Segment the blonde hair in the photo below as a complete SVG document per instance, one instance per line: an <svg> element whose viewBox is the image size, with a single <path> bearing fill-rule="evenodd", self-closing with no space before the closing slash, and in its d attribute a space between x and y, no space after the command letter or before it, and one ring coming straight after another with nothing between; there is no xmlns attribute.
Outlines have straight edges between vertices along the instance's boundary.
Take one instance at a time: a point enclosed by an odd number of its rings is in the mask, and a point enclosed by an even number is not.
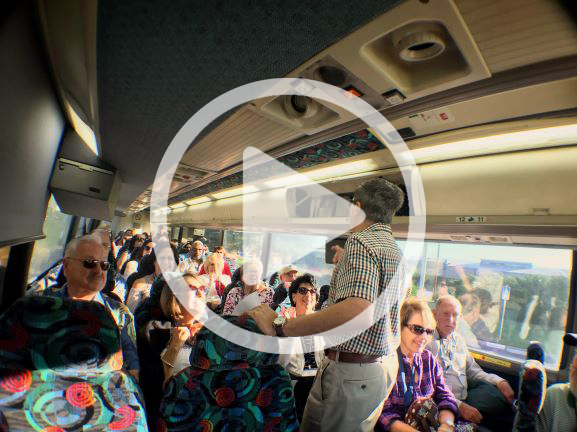
<svg viewBox="0 0 577 432"><path fill-rule="evenodd" d="M409 297L403 302L400 313L400 317L401 327L405 327L408 323L413 314L417 313L422 315L424 321L424 325L428 328L436 328L436 321L432 312L430 308L426 302L416 297Z"/></svg>
<svg viewBox="0 0 577 432"><path fill-rule="evenodd" d="M222 273L222 272L224 268L224 260L223 258L220 254L216 253L212 253L206 260L204 264L205 271L208 275L208 273L207 269L209 264L213 264L215 267L217 275L218 274Z"/></svg>
<svg viewBox="0 0 577 432"><path fill-rule="evenodd" d="M164 315L174 320L178 320L184 318L183 307L174 294L168 283L165 283L162 290L159 303L161 309ZM184 279L190 279L195 282L191 284L198 288L204 285L204 282L195 274L186 272L183 276Z"/></svg>

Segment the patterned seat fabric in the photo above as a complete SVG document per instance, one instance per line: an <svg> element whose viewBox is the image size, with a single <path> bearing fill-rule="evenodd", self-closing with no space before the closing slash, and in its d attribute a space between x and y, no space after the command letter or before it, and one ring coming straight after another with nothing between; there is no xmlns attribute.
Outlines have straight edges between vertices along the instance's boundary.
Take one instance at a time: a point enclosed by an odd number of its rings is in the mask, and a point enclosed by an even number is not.
<svg viewBox="0 0 577 432"><path fill-rule="evenodd" d="M163 423L158 430L179 431L295 431L299 428L294 406L293 391L288 373L277 364L278 355L247 349L221 338L204 327L197 336L196 348L191 355L191 367L185 369L168 381L160 410ZM228 321L255 333L260 333L254 322L246 317L226 317Z"/></svg>
<svg viewBox="0 0 577 432"><path fill-rule="evenodd" d="M94 302L76 301L46 296L30 296L19 300L0 317L0 430L31 430L56 432L78 430L115 430L138 431L147 430L143 403L140 391L134 380L122 371L122 355L119 330L110 312L101 304Z"/></svg>

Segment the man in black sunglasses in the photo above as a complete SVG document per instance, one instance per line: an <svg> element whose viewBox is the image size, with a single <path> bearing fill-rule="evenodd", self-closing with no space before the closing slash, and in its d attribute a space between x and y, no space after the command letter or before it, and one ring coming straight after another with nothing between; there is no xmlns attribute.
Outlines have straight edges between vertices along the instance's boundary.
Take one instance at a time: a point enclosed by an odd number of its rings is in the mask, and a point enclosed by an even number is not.
<svg viewBox="0 0 577 432"><path fill-rule="evenodd" d="M97 236L87 235L71 241L66 248L63 260L63 272L67 280L66 284L60 288L49 288L44 291L44 295L67 298L75 300L94 301L101 303L111 312L120 330L124 368L136 378L138 378L139 362L136 347L136 341L133 315L126 306L101 292L106 283L107 271L111 265L108 259L108 252Z"/></svg>

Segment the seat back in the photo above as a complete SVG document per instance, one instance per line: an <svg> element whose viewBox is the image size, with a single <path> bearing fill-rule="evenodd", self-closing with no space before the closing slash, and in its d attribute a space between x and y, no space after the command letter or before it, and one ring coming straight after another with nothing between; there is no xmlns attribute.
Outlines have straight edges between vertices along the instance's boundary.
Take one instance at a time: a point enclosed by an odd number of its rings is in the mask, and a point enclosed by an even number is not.
<svg viewBox="0 0 577 432"><path fill-rule="evenodd" d="M173 377L167 383L163 400L161 404L161 416L167 431L208 430L225 430L246 431L274 430L295 431L299 428L294 405L293 391L288 373L277 363L278 355L256 351L239 346L203 328L197 336L196 346L191 355L191 366ZM245 317L226 317L227 320L255 333L260 333L253 320Z"/></svg>
<svg viewBox="0 0 577 432"><path fill-rule="evenodd" d="M77 301L47 296L30 296L19 300L0 317L0 418L6 430L69 430L105 426L118 430L146 430L144 408L139 388L133 379L122 371L122 353L120 343L120 331L111 313L102 305L95 302Z"/></svg>

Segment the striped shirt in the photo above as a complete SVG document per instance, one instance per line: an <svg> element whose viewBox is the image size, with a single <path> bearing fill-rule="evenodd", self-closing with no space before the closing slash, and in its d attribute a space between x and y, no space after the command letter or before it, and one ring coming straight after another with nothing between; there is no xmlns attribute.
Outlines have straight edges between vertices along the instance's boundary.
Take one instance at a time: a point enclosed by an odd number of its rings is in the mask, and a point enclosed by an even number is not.
<svg viewBox="0 0 577 432"><path fill-rule="evenodd" d="M458 417L457 401L446 385L441 367L437 362L433 354L429 351L425 349L422 353L415 353L413 362L415 383L413 387L412 401L425 398L432 397L437 406L439 411L444 410L450 410ZM404 421L407 409L405 406L405 385L402 378L402 374L399 370L395 384L389 396L384 405L382 413L378 421L375 430L382 431L386 431L390 430L392 424L397 420ZM411 366L407 357L403 354L403 364L405 372L405 376L410 377Z"/></svg>
<svg viewBox="0 0 577 432"><path fill-rule="evenodd" d="M331 305L350 297L362 298L375 304L375 316L383 316L376 323L362 333L357 333L349 340L334 347L339 351L368 355L388 355L396 350L400 343L399 318L400 306L408 293L406 271L402 254L394 239L389 225L382 223L376 223L361 231L351 234L346 242L343 255L334 268L328 302Z"/></svg>
<svg viewBox="0 0 577 432"><path fill-rule="evenodd" d="M542 409L537 418L535 432L564 432L577 431L577 417L576 413L577 405L576 399L570 389L570 383L565 383L561 384L555 384L547 389L545 401Z"/></svg>

